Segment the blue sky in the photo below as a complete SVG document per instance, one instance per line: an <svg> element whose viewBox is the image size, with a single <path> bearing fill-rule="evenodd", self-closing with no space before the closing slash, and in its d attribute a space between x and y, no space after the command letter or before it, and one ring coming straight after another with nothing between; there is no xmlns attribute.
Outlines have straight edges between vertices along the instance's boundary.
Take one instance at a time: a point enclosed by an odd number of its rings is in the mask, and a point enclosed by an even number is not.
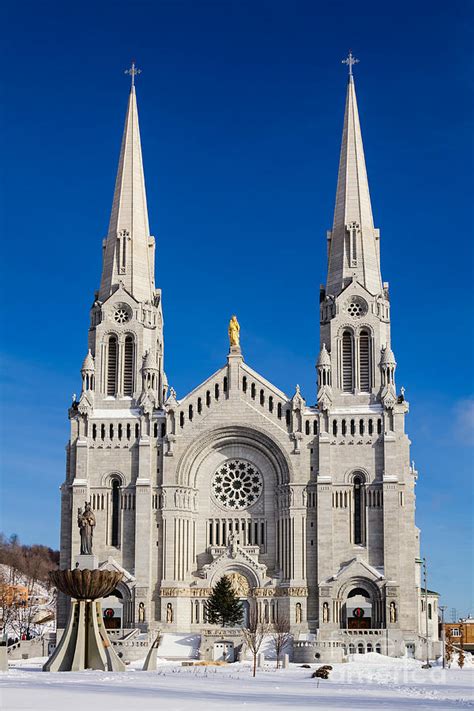
<svg viewBox="0 0 474 711"><path fill-rule="evenodd" d="M472 500L474 397L472 366L472 216L472 18L469 3L396 2L206 2L199 0L132 2L11 2L3 4L2 199L2 314L1 447L2 491L0 528L26 541L59 545L59 488L64 476L67 412L72 393L80 389L79 369L86 350L89 307L100 279L101 243L107 228L129 84L123 72L134 56L142 70L137 86L151 229L157 240L157 282L164 294L166 368L170 382L181 396L226 362L228 317L235 311L241 322L244 357L249 364L291 395L298 381L309 404L315 401L315 362L318 344L318 290L325 277L325 235L332 222L347 73L340 61L351 47L358 58L356 82L375 221L381 232L383 278L391 283L393 347L398 361L397 383L404 386L411 408L407 424L420 477L417 487L417 522L422 530L422 547L430 566L430 587L442 592L442 601L462 614L472 613Z"/></svg>

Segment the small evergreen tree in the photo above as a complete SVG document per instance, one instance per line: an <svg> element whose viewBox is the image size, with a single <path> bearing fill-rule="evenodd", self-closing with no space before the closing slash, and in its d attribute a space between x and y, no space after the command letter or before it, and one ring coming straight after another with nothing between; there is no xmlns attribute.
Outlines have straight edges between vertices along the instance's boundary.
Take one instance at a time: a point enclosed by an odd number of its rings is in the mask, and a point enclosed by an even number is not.
<svg viewBox="0 0 474 711"><path fill-rule="evenodd" d="M241 623L243 615L243 607L232 587L230 579L224 575L216 584L212 591L206 606L208 623L217 624L224 627L227 626L237 625Z"/></svg>

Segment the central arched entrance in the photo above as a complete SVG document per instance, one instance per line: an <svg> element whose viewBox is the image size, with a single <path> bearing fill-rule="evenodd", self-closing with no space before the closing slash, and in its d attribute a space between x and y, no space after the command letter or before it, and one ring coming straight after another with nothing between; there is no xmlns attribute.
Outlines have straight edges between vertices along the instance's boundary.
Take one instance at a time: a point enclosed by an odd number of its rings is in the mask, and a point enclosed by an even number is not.
<svg viewBox="0 0 474 711"><path fill-rule="evenodd" d="M250 603L249 599L250 593L250 584L247 577L242 572L236 571L231 571L225 574L231 582L232 588L237 596L238 596L242 606L243 613L241 625L245 627L248 626L250 615Z"/></svg>

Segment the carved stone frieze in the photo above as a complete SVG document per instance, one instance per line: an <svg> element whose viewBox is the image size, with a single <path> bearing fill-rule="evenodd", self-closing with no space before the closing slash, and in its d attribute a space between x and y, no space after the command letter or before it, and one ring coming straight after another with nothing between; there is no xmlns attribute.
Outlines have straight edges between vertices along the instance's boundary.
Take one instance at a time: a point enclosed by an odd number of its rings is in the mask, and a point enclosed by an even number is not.
<svg viewBox="0 0 474 711"><path fill-rule="evenodd" d="M167 597L206 598L210 596L212 592L212 588L160 588L160 597Z"/></svg>

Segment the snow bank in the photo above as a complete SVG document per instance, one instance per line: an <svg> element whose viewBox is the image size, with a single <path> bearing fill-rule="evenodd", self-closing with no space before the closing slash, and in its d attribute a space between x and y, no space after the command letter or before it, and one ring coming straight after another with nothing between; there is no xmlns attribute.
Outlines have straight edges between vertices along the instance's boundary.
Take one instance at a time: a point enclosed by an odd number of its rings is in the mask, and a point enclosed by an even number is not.
<svg viewBox="0 0 474 711"><path fill-rule="evenodd" d="M124 673L95 672L65 673L44 673L40 671L42 660L22 660L0 676L2 711L64 711L106 708L116 711L156 711L160 709L167 711L243 711L368 711L450 711L474 708L472 693L474 673L471 669L444 670L438 667L422 671L420 662L375 656L357 655L363 658L351 663L333 665L333 671L327 681L310 678L315 665L310 670L292 664L289 670L276 670L273 662L257 672L255 680L251 675L251 665L238 663L222 667L182 667L179 662L163 662L154 673L130 669ZM165 635L164 643L169 650L197 649L188 635Z"/></svg>
<svg viewBox="0 0 474 711"><path fill-rule="evenodd" d="M195 659L199 658L200 635L178 634L165 633L162 636L158 650L159 657L172 658Z"/></svg>

